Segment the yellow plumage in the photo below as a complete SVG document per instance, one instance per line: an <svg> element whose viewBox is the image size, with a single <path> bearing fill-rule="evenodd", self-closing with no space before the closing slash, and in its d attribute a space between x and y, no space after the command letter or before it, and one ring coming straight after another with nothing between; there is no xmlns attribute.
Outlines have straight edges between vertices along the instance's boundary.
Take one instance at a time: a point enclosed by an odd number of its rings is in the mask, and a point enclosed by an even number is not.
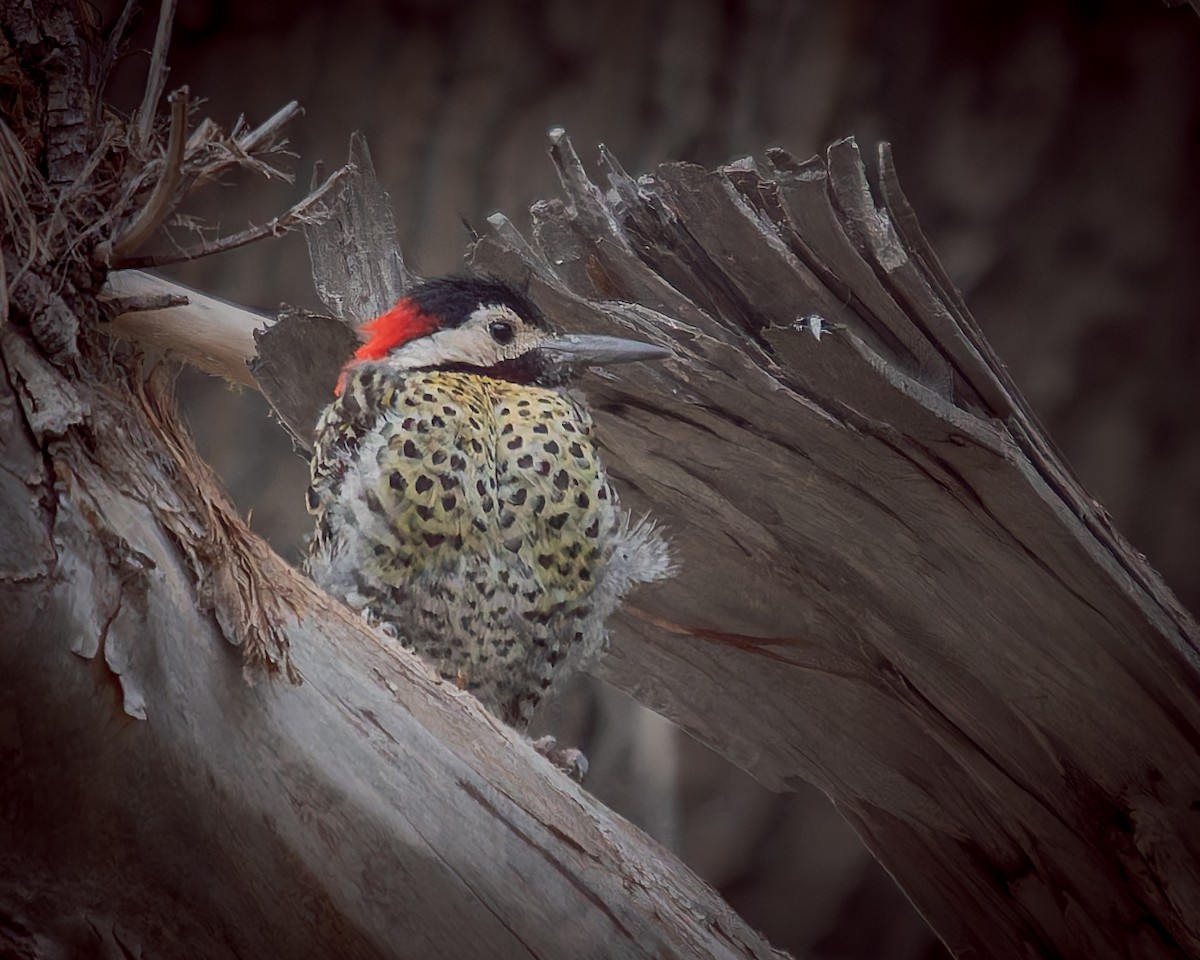
<svg viewBox="0 0 1200 960"><path fill-rule="evenodd" d="M313 557L327 572L331 563L347 570L342 595L393 624L403 639L435 662L441 671L496 704L514 723L525 718L538 696L511 701L531 684L540 694L567 647L600 632L601 623L590 626L590 597L603 577L623 521L595 452L588 413L566 393L459 371L413 372L397 382L366 366L356 370L319 425L309 509L320 519Z"/></svg>

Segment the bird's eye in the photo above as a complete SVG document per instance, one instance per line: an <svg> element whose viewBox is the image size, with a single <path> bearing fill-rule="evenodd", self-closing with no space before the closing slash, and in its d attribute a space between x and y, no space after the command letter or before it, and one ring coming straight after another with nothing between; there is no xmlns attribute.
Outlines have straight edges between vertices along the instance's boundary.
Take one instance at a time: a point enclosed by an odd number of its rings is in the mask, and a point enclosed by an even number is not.
<svg viewBox="0 0 1200 960"><path fill-rule="evenodd" d="M512 341L515 333L513 325L509 322L496 320L490 323L489 327L489 331L493 339L500 344L507 344Z"/></svg>

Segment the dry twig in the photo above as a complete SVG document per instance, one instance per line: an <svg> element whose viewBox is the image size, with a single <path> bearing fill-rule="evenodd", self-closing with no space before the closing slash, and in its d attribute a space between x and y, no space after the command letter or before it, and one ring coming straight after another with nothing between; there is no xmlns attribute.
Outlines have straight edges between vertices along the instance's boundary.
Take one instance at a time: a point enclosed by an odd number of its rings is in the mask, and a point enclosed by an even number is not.
<svg viewBox="0 0 1200 960"><path fill-rule="evenodd" d="M336 171L315 191L284 213L263 224L250 227L236 234L210 242L206 242L169 254L161 254L138 257L130 257L110 263L115 268L143 268L187 261L231 250L265 238L281 236L298 226L314 222L320 219L320 214L316 209L349 172L349 168L343 167Z"/></svg>
<svg viewBox="0 0 1200 960"><path fill-rule="evenodd" d="M158 25L142 103L137 116L137 144L144 149L150 144L153 134L153 127L159 101L165 86L167 73L166 57L176 8L177 0L165 0L161 3Z"/></svg>
<svg viewBox="0 0 1200 960"><path fill-rule="evenodd" d="M282 107L265 122L246 132L244 120L240 118L230 133L226 134L209 119L204 120L189 140L184 163L184 176L180 194L187 195L212 181L223 172L234 167L247 169L268 179L278 179L291 183L295 179L292 175L261 159L261 155L279 153L286 148L287 142L283 135L287 126L304 113L303 108L294 100Z"/></svg>
<svg viewBox="0 0 1200 960"><path fill-rule="evenodd" d="M95 255L98 262L110 266L120 262L149 239L165 221L172 211L176 193L181 177L181 163L184 155L185 129L189 100L187 87L182 87L169 96L172 113L163 171L147 203L124 231L114 239L100 243L96 248Z"/></svg>

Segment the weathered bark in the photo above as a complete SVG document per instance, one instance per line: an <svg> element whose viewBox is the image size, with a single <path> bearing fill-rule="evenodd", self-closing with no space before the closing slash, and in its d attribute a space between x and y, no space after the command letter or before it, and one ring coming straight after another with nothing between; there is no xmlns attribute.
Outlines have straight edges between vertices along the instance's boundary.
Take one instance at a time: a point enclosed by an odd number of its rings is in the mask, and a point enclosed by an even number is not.
<svg viewBox="0 0 1200 960"><path fill-rule="evenodd" d="M574 786L472 700L438 681L409 654L397 652L272 554L231 515L173 419L162 374L131 390L117 366L90 385L72 384L47 368L8 327L3 392L5 464L0 505L5 530L0 715L6 773L0 788L0 947L22 957L102 954L119 946L134 956L234 957L772 956L772 952L711 891L657 845ZM303 683L243 682L239 653L226 643L258 625L277 634ZM86 410L91 427L40 424L34 411L63 391L77 400L62 412L69 422Z"/></svg>
<svg viewBox="0 0 1200 960"><path fill-rule="evenodd" d="M554 146L568 201L537 205L533 248L501 217L472 253L474 265L520 279L559 322L588 329L632 330L675 347L677 360L589 382L611 463L629 498L668 520L684 572L625 619L598 673L671 717L774 789L807 778L827 791L949 944L963 955L1185 956L1196 950L1197 657L1195 625L1062 465L937 264L882 152L884 210L872 200L853 143L835 144L826 160L800 164L778 153L761 173L748 163L716 171L672 165L634 184L609 160L613 191L604 196L588 182L564 138ZM262 386L283 405L274 381L297 376L284 320L263 343ZM310 375L325 390L341 359L336 354Z"/></svg>
<svg viewBox="0 0 1200 960"><path fill-rule="evenodd" d="M475 265L531 278L531 289L555 315L602 327L604 314L576 296L640 303L609 307L610 325L657 330L680 360L592 386L606 445L634 500L667 516L684 572L654 596L654 617L630 618L599 671L775 788L803 776L825 789L956 954L1182 957L1200 952L1197 802L1200 792L1197 626L1061 463L937 264L899 190L886 149L881 152L881 206L872 199L853 142L834 144L823 163L774 155L761 174L750 163L714 171L672 164L635 183L609 162L610 193L598 193L561 140L555 148L568 202L534 207L536 252L503 233L474 250ZM653 628L664 620L703 629L676 633ZM813 315L833 330L816 339Z"/></svg>
<svg viewBox="0 0 1200 960"><path fill-rule="evenodd" d="M635 183L610 161L611 192L596 190L560 136L554 146L568 201L535 206L532 246L500 218L471 254L474 265L519 278L563 325L633 330L674 346L676 361L589 383L611 462L628 498L668 520L684 567L678 580L642 599L598 669L776 788L809 778L829 793L953 949L962 954L1181 957L1200 951L1195 808L1199 796L1196 626L1059 462L926 246L883 154L882 210L869 194L853 144L835 144L824 163L784 157L712 171L674 165ZM15 774L0 784L0 935L29 956L83 939L150 953L322 955L544 955L765 954L766 948L685 871L547 769L465 697L436 684L411 657L387 650L249 536L224 505L172 420L159 384L106 357L85 311L31 311L13 296L18 324L5 325L4 520L15 534L2 558L6 613L0 731ZM242 686L221 634L308 681ZM66 357L72 320L80 326L78 368Z"/></svg>
<svg viewBox="0 0 1200 960"><path fill-rule="evenodd" d="M901 194L886 150L881 151L881 206L872 199L853 142L834 144L823 163L774 155L761 173L750 163L712 171L672 164L635 183L609 160L610 192L597 192L561 139L554 148L568 202L535 206L533 250L506 229L475 247L474 265L529 279L534 296L565 322L656 331L680 359L591 386L609 455L634 500L667 517L684 572L654 596L653 616L630 617L599 671L776 789L801 776L825 789L956 954L1185 957L1200 951L1197 803L1200 794L1197 626L1061 463L944 275Z"/></svg>
<svg viewBox="0 0 1200 960"><path fill-rule="evenodd" d="M9 621L0 661L9 762L0 832L0 941L21 955L46 956L91 938L155 956L608 956L771 955L714 895L654 844L579 791L468 698L444 687L409 656L392 651L239 528L162 407L161 382L140 394L84 394L93 418L113 418L120 431L96 430L94 457L44 430L31 432L20 408L46 396L32 391L22 405L12 391L26 376L14 341L7 342L5 527L25 558L24 581L5 583ZM241 623L220 624L226 590L255 599L240 617L262 616L286 634L302 684L242 682L238 655L224 641ZM22 530L32 493L46 510ZM208 604L195 580L207 575Z"/></svg>
<svg viewBox="0 0 1200 960"><path fill-rule="evenodd" d="M774 956L770 948L685 867L555 771L517 735L314 588L252 535L229 507L177 421L165 369L151 370L100 329L105 313L95 298L107 263L137 261L135 246L159 226L188 189L227 161L255 168L258 130L222 135L208 120L184 139L177 93L166 147L160 153L149 118L159 93L148 94L141 120L92 125L91 29L55 4L29 3L5 17L6 71L20 73L32 96L50 92L53 110L32 109L0 126L0 192L6 212L0 292L0 606L0 953L25 958L70 956L245 957ZM217 369L239 350L236 325L214 330L209 302L192 356ZM112 309L161 307L172 300L125 287ZM173 314L150 311L117 324L144 339L150 322Z"/></svg>

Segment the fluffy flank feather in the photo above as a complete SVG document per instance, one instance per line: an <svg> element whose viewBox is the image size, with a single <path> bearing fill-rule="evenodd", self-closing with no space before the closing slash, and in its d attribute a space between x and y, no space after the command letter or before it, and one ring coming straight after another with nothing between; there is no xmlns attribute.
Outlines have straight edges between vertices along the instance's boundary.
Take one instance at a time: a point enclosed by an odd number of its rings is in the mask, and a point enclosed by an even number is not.
<svg viewBox="0 0 1200 960"><path fill-rule="evenodd" d="M677 572L677 568L670 554L669 544L663 536L659 526L647 515L635 521L629 514L624 514L618 536L618 544L611 557L606 575L605 589L613 594L615 599L620 599L637 583L653 582L669 578Z"/></svg>

